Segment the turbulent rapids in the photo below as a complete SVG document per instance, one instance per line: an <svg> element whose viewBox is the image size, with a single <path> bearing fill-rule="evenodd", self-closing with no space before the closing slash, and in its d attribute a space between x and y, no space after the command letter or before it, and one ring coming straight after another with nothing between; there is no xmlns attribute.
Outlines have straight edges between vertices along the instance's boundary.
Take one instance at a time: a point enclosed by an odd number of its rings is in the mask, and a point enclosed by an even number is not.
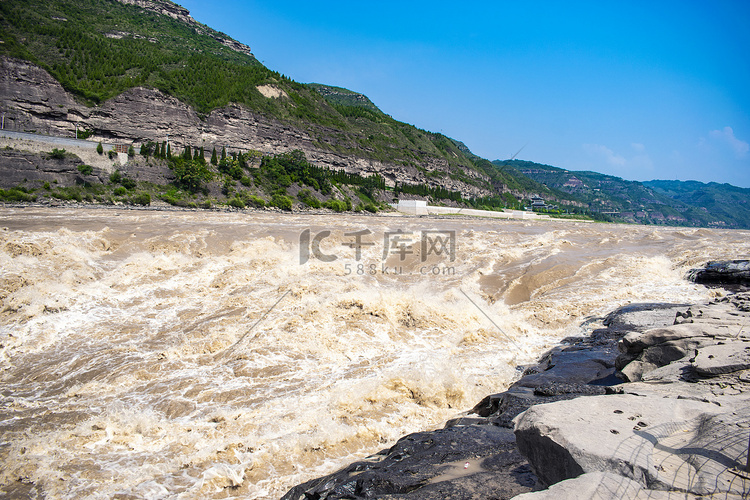
<svg viewBox="0 0 750 500"><path fill-rule="evenodd" d="M515 221L358 216L284 215L262 212L246 214L79 209L5 208L0 215L0 491L10 497L87 498L278 498L290 487L382 449L406 433L433 428L477 403L483 396L502 390L520 374L516 366L530 362L565 336L584 333L606 312L630 302L697 302L709 299L711 291L683 280L686 271L708 260L746 257L750 252L749 232L542 221Z"/></svg>

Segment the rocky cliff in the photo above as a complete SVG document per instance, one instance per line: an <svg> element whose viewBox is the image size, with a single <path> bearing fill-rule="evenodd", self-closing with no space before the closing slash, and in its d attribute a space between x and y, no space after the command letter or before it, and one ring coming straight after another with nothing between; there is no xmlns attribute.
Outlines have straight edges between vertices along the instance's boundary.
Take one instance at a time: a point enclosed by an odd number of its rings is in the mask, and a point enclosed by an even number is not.
<svg viewBox="0 0 750 500"><path fill-rule="evenodd" d="M92 132L88 140L135 145L137 151L140 144L149 141L161 142L168 140L176 152L186 146L203 147L208 151L215 147L219 150L225 146L232 150L254 150L274 154L298 149L303 151L312 163L346 171L367 174L377 173L385 177L387 183L428 183L461 192L465 196L487 196L491 191L445 176L428 178L426 174L436 170L445 171L451 169L446 159L428 155L422 156L419 167L385 163L359 156L343 154L320 146L327 144L333 146L349 141L341 131L314 125L299 128L262 115L240 105L228 105L201 117L194 109L175 98L154 89L140 87L132 88L98 106L89 107L80 103L43 69L25 61L9 58L0 58L0 106L4 113L4 129L74 138L76 128ZM482 175L474 171L464 171L465 176L482 179Z"/></svg>

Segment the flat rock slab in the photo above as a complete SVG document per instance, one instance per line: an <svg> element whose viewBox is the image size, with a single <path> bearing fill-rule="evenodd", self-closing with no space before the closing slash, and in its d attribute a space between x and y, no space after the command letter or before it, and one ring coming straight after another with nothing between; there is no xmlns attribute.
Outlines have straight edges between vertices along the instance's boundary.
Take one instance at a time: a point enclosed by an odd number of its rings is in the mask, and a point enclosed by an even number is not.
<svg viewBox="0 0 750 500"><path fill-rule="evenodd" d="M745 500L743 496L730 494L704 495L699 496L683 492L650 490L644 488L638 483L624 477L609 473L597 472L584 474L576 478L563 481L556 484L545 490L522 494L513 498L513 500L607 500L612 499L627 500Z"/></svg>
<svg viewBox="0 0 750 500"><path fill-rule="evenodd" d="M667 326L674 324L676 316L690 307L690 304L643 303L635 303L620 307L605 318L603 324L611 329L633 331L645 331L643 330Z"/></svg>
<svg viewBox="0 0 750 500"><path fill-rule="evenodd" d="M643 488L640 483L616 474L601 472L594 472L583 474L575 478L559 482L542 491L528 493L517 496L513 500L572 500L597 499L623 499L634 500Z"/></svg>
<svg viewBox="0 0 750 500"><path fill-rule="evenodd" d="M534 406L515 418L515 433L519 449L528 459L534 471L543 485L549 485L590 472L608 472L632 479L646 488L670 489L676 478L660 472L660 465L653 455L661 440L677 433L692 432L704 420L725 411L717 405L695 401L631 395L594 396ZM693 492L702 495L708 492Z"/></svg>
<svg viewBox="0 0 750 500"><path fill-rule="evenodd" d="M699 375L706 376L712 376L744 370L750 368L750 342L736 341L730 341L719 344L702 347L699 349L693 363L694 369Z"/></svg>
<svg viewBox="0 0 750 500"><path fill-rule="evenodd" d="M653 459L659 472L659 478L670 480L672 489L701 495L722 494L740 495L744 498L750 497L750 479L745 479L731 472L733 468L744 469L747 463L748 442L750 435L750 407L745 406L734 411L701 418L698 426L686 428L658 440L653 452Z"/></svg>

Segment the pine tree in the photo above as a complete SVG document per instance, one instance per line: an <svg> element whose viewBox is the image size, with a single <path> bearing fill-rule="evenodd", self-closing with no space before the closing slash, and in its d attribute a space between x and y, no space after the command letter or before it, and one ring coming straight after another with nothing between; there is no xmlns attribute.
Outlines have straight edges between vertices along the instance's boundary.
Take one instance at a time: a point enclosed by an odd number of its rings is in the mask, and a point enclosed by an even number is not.
<svg viewBox="0 0 750 500"><path fill-rule="evenodd" d="M188 144L185 149L183 154L183 158L189 161L192 161L193 157L192 156L191 148Z"/></svg>
<svg viewBox="0 0 750 500"><path fill-rule="evenodd" d="M211 158L210 163L215 166L218 164L217 154L216 151L215 146L213 149Z"/></svg>
<svg viewBox="0 0 750 500"><path fill-rule="evenodd" d="M221 160L226 160L226 151L225 147L222 147L221 158Z"/></svg>
<svg viewBox="0 0 750 500"><path fill-rule="evenodd" d="M196 159L198 159L204 166L206 162L205 159L205 153L204 148L205 147L201 146L198 154Z"/></svg>
<svg viewBox="0 0 750 500"><path fill-rule="evenodd" d="M96 149L97 153L101 155L102 153L103 155L103 147L101 142L99 142Z"/></svg>
<svg viewBox="0 0 750 500"><path fill-rule="evenodd" d="M167 143L166 156L167 159L171 159L172 158L171 149L171 145Z"/></svg>

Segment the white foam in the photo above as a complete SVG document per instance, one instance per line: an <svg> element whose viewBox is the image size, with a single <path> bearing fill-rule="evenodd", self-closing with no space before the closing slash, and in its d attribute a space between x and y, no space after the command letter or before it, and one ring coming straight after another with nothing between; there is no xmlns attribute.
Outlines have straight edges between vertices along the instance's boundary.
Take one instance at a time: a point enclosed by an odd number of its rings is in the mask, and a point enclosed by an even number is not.
<svg viewBox="0 0 750 500"><path fill-rule="evenodd" d="M193 213L107 212L36 209L0 221L15 228L0 235L1 301L2 385L4 418L0 422L4 442L2 484L27 476L52 496L88 498L126 494L148 498L183 497L234 497L279 498L290 486L382 449L404 434L433 427L476 404L484 395L502 390L519 374L515 365L528 363L565 336L582 333L579 324L629 302L662 301L692 302L707 299L710 292L682 280L685 270L699 261L750 253L750 240L745 232L659 229L626 226L494 221L446 221L360 217L326 217ZM344 232L372 230L361 263L382 263L384 232L400 229L418 236L422 230L457 230L456 274L420 275L421 257L417 252L404 261L405 274L347 274L346 264L357 265ZM340 257L330 264L314 259L299 265L300 232L332 230L322 250ZM430 256L429 265L447 265L442 256ZM388 265L399 264L398 256L390 256Z"/></svg>

